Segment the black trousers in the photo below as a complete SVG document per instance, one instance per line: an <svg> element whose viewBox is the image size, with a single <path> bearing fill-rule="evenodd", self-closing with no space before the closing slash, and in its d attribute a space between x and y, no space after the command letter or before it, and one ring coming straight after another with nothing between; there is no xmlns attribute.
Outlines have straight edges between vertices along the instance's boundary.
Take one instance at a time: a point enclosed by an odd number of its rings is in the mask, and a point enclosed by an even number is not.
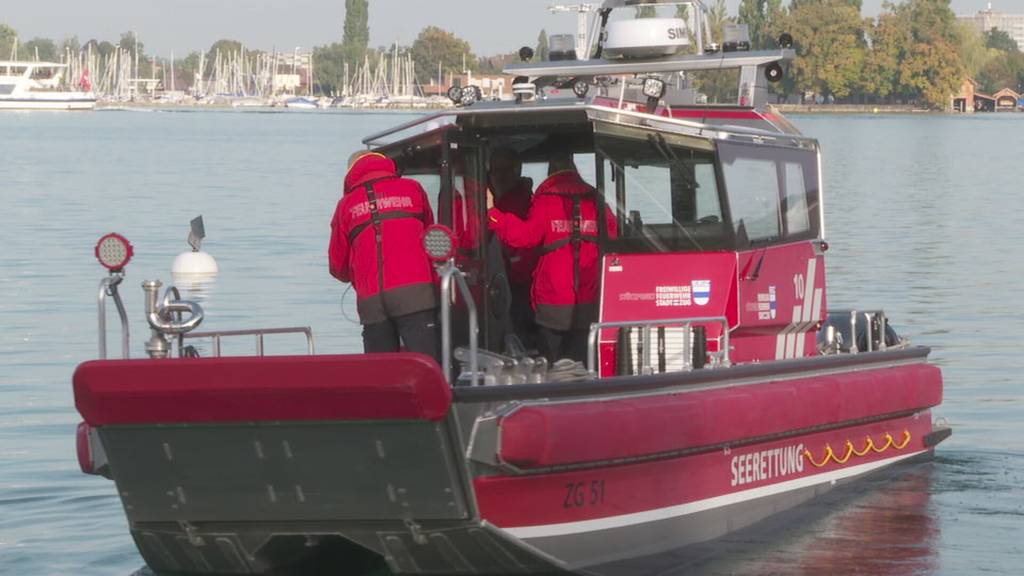
<svg viewBox="0 0 1024 576"><path fill-rule="evenodd" d="M588 330L578 330L558 331L540 326L538 332L538 344L541 352L551 364L560 359L566 358L585 363L587 359L587 348Z"/></svg>
<svg viewBox="0 0 1024 576"><path fill-rule="evenodd" d="M424 354L432 357L440 363L440 331L435 310L427 310L393 318L377 323L363 326L364 352L369 353L378 353L399 352L400 344L404 344L406 351Z"/></svg>
<svg viewBox="0 0 1024 576"><path fill-rule="evenodd" d="M537 334L538 327L535 322L535 313L532 307L530 290L530 284L510 284L511 297L509 314L512 330L527 350L538 349Z"/></svg>

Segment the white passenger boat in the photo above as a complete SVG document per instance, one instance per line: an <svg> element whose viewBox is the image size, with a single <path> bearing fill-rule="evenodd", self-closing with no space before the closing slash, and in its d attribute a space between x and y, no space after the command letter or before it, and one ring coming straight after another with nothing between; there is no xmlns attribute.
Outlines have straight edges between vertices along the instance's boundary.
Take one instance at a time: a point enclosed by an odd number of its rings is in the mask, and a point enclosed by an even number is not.
<svg viewBox="0 0 1024 576"><path fill-rule="evenodd" d="M0 109L59 110L93 110L97 101L85 77L77 83L85 90L69 91L63 75L68 65L48 62L0 61Z"/></svg>

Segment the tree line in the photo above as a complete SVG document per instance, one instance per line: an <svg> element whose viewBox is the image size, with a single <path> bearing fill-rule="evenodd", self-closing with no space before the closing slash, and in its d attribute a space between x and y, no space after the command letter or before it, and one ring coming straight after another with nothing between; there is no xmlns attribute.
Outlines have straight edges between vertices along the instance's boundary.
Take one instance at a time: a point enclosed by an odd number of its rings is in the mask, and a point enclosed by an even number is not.
<svg viewBox="0 0 1024 576"><path fill-rule="evenodd" d="M1000 29L982 33L971 23L957 21L948 0L897 0L885 2L882 12L874 17L862 16L862 0L741 0L737 15L728 15L724 0L711 0L708 17L714 40L720 42L722 25L733 22L747 24L753 49L774 49L782 32L791 34L797 54L782 82L772 87L780 99L868 103L909 103L944 109L966 76L974 78L984 91L993 92L1006 86L1020 92L1024 87L1024 55L1010 36ZM515 51L488 57L477 56L468 42L437 26L426 26L410 45L398 48L415 62L417 82L424 84L453 72L498 73L507 62L516 60ZM346 13L340 42L315 47L313 51L318 91L328 93L339 93L345 81L346 63L350 77L364 63L393 48L370 48L369 0L346 0ZM0 24L0 60L13 55L20 59L59 60L65 52L89 49L104 55L119 46L140 54L140 76L147 77L153 64L167 62L145 56L143 44L130 32L121 35L117 43L91 40L82 45L75 37L58 42L40 37L17 45L16 53L12 54L18 35L8 26ZM735 97L735 73L693 75L696 86L713 100L727 101ZM179 85L188 85L198 71L202 53L194 51L176 63ZM225 55L243 50L240 42L224 38L211 46L204 61L211 62L218 51ZM548 51L548 33L542 29L536 41L535 58L544 59ZM652 7L637 7L636 17L655 16ZM676 15L686 17L682 7Z"/></svg>
<svg viewBox="0 0 1024 576"><path fill-rule="evenodd" d="M862 17L862 0L793 0L784 8L779 0L742 0L737 21L748 24L755 47L770 48L781 33L788 32L794 39L797 56L778 90L781 94L848 102L875 103L912 103L940 109L945 108L966 77L973 77L985 90L992 91L1007 87L1020 91L1024 82L1024 58L1010 35L998 30L982 33L972 23L958 21L950 7L950 0L908 0L885 2L882 13L872 18Z"/></svg>

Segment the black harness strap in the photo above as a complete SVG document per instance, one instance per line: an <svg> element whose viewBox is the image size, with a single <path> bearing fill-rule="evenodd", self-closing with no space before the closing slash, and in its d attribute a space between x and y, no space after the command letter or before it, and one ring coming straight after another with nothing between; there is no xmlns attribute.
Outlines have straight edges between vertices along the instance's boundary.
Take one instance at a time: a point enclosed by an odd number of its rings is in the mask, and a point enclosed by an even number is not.
<svg viewBox="0 0 1024 576"><path fill-rule="evenodd" d="M381 215L378 208L377 200L373 185L375 181L370 181L365 184L365 188L368 200L368 203L371 214L371 222L374 229L376 243L377 269L379 294L383 295L384 289L384 275L382 221Z"/></svg>
<svg viewBox="0 0 1024 576"><path fill-rule="evenodd" d="M573 223L571 240L573 248L574 300L578 302L580 278L580 257L581 235L581 203L579 195L573 196Z"/></svg>
<svg viewBox="0 0 1024 576"><path fill-rule="evenodd" d="M350 232L348 238L351 245L357 237L368 228L372 226L374 230L377 259L377 271L379 294L384 292L383 230L382 223L386 220L393 220L405 218L410 218L423 221L423 213L417 213L405 211L392 211L381 213L373 184L386 180L396 179L398 176L386 176L386 177L368 181L362 185L366 192L371 219L356 226Z"/></svg>
<svg viewBox="0 0 1024 576"><path fill-rule="evenodd" d="M573 203L572 220L572 227L570 236L542 246L539 251L541 255L545 255L569 245L573 246L573 276L574 298L578 299L580 284L580 270L581 246L582 242L598 243L598 236L586 235L582 234L582 199L587 198L596 198L596 193L591 192L585 194L561 195L571 197Z"/></svg>
<svg viewBox="0 0 1024 576"><path fill-rule="evenodd" d="M377 226L376 222L406 218L410 218L418 220L422 220L422 214L418 213L403 211L392 211L392 212L379 213L379 217L376 221L372 218L354 227L349 234L349 243L354 242L357 237L370 226Z"/></svg>

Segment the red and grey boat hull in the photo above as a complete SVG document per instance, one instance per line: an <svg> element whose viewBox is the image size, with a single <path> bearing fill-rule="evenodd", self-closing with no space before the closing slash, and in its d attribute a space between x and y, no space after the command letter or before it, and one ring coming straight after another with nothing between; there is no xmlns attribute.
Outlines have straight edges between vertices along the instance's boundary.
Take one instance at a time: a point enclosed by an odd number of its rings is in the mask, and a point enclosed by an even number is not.
<svg viewBox="0 0 1024 576"><path fill-rule="evenodd" d="M393 572L413 574L496 574L571 571L590 573L642 573L635 561L711 541L813 499L837 486L927 455L946 432L933 430L929 409L942 401L940 370L925 363L926 348L788 361L693 372L573 383L451 389L430 359L401 354L383 360L361 357L262 358L86 363L75 374L76 401L84 420L82 465L115 479L139 550L154 571L173 573L273 573L322 564L326 554L347 568L388 566Z"/></svg>

